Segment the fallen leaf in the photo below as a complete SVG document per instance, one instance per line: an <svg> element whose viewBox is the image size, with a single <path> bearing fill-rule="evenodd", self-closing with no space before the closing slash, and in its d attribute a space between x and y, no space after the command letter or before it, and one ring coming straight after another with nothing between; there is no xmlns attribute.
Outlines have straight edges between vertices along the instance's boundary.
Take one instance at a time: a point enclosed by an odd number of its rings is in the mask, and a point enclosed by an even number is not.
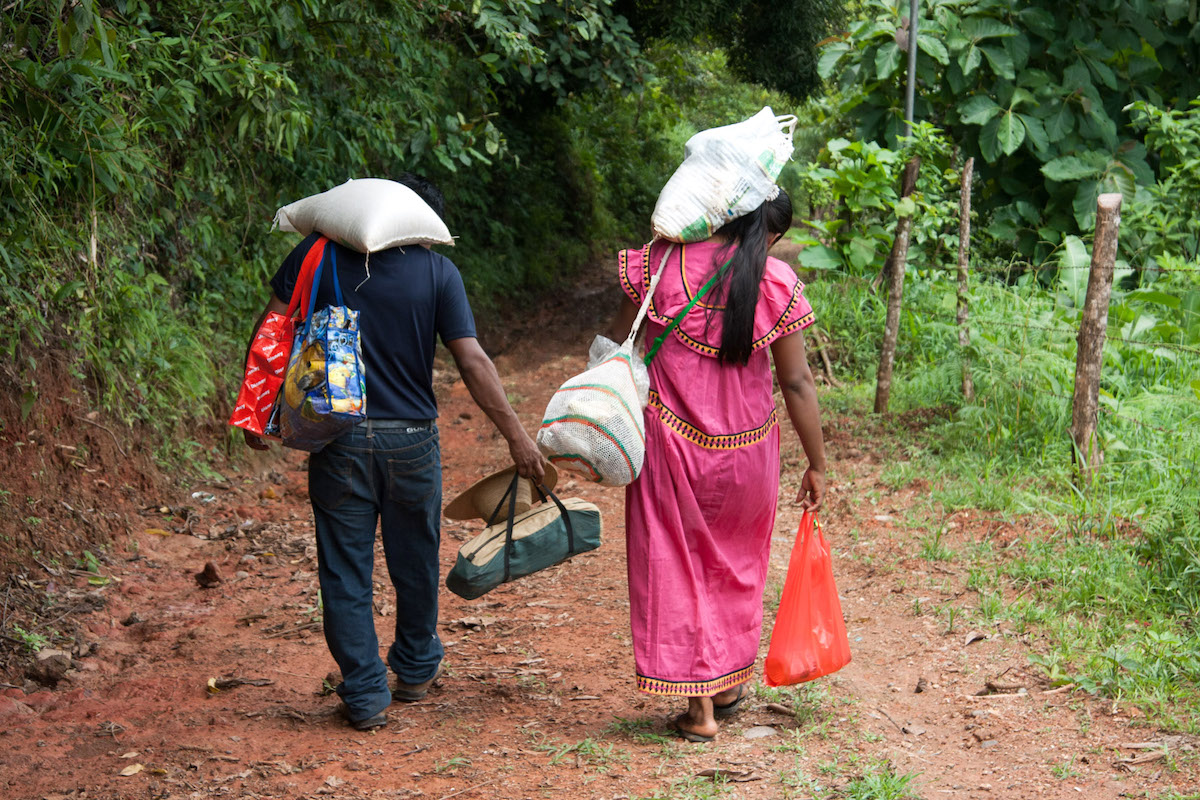
<svg viewBox="0 0 1200 800"><path fill-rule="evenodd" d="M762 776L750 771L739 771L716 768L708 768L696 773L696 777L719 778L727 781L736 782L746 782L762 780Z"/></svg>
<svg viewBox="0 0 1200 800"><path fill-rule="evenodd" d="M144 765L140 763L136 763L128 766L121 770L119 774L124 777L128 777L139 773L144 769Z"/></svg>
<svg viewBox="0 0 1200 800"><path fill-rule="evenodd" d="M130 751L118 757L121 759L129 759L139 757L140 753L136 751Z"/></svg>
<svg viewBox="0 0 1200 800"><path fill-rule="evenodd" d="M1158 750L1145 753L1136 757L1118 759L1116 763L1131 765L1138 765L1153 762L1167 757L1168 753L1166 750Z"/></svg>
<svg viewBox="0 0 1200 800"><path fill-rule="evenodd" d="M987 638L986 634L977 631L973 631L968 633L964 641L964 646L969 645L977 641L983 640Z"/></svg>
<svg viewBox="0 0 1200 800"><path fill-rule="evenodd" d="M165 530L161 528L149 528L145 530L146 534L165 537L173 535L170 531Z"/></svg>
<svg viewBox="0 0 1200 800"><path fill-rule="evenodd" d="M217 677L213 677L207 680L207 690L209 694L215 694L221 691L217 685Z"/></svg>

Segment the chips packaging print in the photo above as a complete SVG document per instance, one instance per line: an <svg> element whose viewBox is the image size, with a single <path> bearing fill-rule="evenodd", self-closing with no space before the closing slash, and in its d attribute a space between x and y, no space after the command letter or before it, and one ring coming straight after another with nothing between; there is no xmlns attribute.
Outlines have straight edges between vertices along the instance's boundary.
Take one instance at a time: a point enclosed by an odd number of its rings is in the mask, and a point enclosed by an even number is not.
<svg viewBox="0 0 1200 800"><path fill-rule="evenodd" d="M344 306L337 275L336 246L328 248L332 267L336 304L314 311L321 270L319 265L313 279L308 315L302 328L296 332L279 405L279 427L284 446L315 452L365 418L365 374L358 324L358 311Z"/></svg>

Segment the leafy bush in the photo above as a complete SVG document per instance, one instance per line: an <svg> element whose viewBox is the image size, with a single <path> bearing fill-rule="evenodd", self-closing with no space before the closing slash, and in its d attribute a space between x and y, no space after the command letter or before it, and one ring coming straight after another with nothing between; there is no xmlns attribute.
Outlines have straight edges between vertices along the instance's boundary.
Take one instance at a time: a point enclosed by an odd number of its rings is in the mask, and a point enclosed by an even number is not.
<svg viewBox="0 0 1200 800"><path fill-rule="evenodd" d="M1085 0L1079 3L1005 0L931 0L920 5L915 118L941 126L965 154L978 157L979 209L990 213L989 232L999 243L1015 241L1020 254L1041 263L1067 234L1091 230L1098 194L1118 190L1132 200L1137 187L1152 184L1155 174L1146 149L1131 126L1126 106L1138 100L1169 107L1200 94L1200 77L1192 66L1200 57L1200 31L1193 26L1189 5L1179 0ZM858 120L861 138L896 143L902 121L908 30L905 5L883 0L866 0L861 20L824 48L819 65L823 77L835 77L847 99L844 106Z"/></svg>
<svg viewBox="0 0 1200 800"><path fill-rule="evenodd" d="M915 126L910 137L902 137L903 149L895 152L876 143L835 138L828 142L819 159L802 170L802 175L810 202L829 211L827 217L805 220L805 224L817 234L795 237L805 247L800 256L800 264L811 269L840 269L855 275L877 268L891 250L897 217L913 217L909 262L916 268L933 268L946 248L957 248L956 222L958 201L952 195L957 181L950 162L950 144L933 125L922 123ZM922 160L915 191L908 198L899 198L899 176L906 162L917 156Z"/></svg>

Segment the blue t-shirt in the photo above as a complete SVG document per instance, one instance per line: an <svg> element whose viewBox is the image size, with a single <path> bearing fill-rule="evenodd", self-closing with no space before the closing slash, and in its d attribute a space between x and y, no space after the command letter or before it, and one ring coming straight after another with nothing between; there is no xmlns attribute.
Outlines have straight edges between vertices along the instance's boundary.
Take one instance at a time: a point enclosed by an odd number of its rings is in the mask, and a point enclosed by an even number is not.
<svg viewBox="0 0 1200 800"><path fill-rule="evenodd" d="M437 406L431 381L437 335L444 342L476 336L474 320L460 274L452 261L419 245L373 252L367 265L365 256L329 241L326 246L315 308L336 304L329 248L336 248L338 274L344 305L359 312L359 323L366 374L366 409L368 418L422 420L437 418ZM270 281L274 293L286 303L290 298L306 254L318 237L315 233L305 238L287 257Z"/></svg>

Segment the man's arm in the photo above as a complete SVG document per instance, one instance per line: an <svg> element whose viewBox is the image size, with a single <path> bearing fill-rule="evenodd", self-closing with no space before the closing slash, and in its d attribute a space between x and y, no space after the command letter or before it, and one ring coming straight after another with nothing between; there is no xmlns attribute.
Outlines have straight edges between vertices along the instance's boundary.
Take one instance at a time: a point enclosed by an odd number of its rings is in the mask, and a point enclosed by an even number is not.
<svg viewBox="0 0 1200 800"><path fill-rule="evenodd" d="M446 342L467 388L477 405L489 418L508 442L510 453L520 475L527 478L533 478L540 482L544 477L544 465L543 458L536 445L523 428L517 416L508 401L495 366L474 337L464 337Z"/></svg>
<svg viewBox="0 0 1200 800"><path fill-rule="evenodd" d="M776 339L771 346L777 380L782 391L789 418L798 434L809 464L803 478L797 500L806 509L819 510L825 494L825 453L815 383L807 361L803 334L798 332Z"/></svg>
<svg viewBox="0 0 1200 800"><path fill-rule="evenodd" d="M250 349L258 331L269 314L273 312L285 315L288 307L273 291L262 313L254 324L243 360L243 364L248 360ZM246 445L257 450L269 450L269 444L265 439L243 428L243 433Z"/></svg>

